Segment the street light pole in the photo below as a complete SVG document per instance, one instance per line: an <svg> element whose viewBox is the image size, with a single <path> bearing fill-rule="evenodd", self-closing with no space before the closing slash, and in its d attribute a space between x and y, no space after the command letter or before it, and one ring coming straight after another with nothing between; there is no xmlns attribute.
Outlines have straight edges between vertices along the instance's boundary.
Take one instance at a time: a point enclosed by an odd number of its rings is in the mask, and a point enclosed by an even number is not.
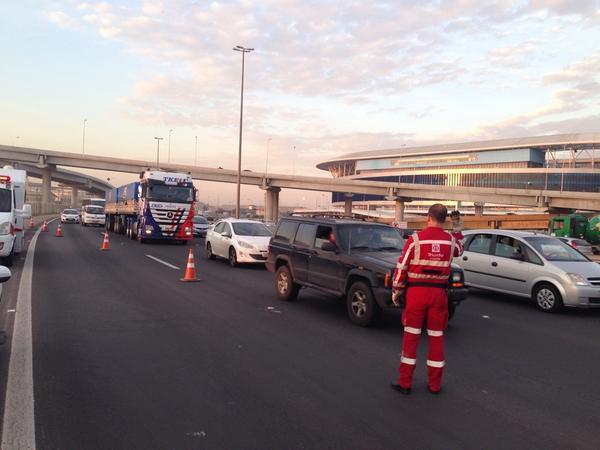
<svg viewBox="0 0 600 450"><path fill-rule="evenodd" d="M83 135L82 150L82 154L85 154L85 137L86 125L87 119L84 119L83 122Z"/></svg>
<svg viewBox="0 0 600 450"><path fill-rule="evenodd" d="M197 164L197 144L198 136L195 136L195 151L194 166L198 165Z"/></svg>
<svg viewBox="0 0 600 450"><path fill-rule="evenodd" d="M268 171L269 153L269 145L272 138L268 138L267 143L266 162L265 175L265 179L269 178L268 177Z"/></svg>
<svg viewBox="0 0 600 450"><path fill-rule="evenodd" d="M232 50L242 53L242 60L241 83L240 106L239 140L238 157L237 191L236 204L236 218L240 219L240 204L241 182L241 168L242 146L242 134L243 112L243 105L244 83L244 76L245 54L250 52L254 50L253 48L248 48L238 45Z"/></svg>
<svg viewBox="0 0 600 450"><path fill-rule="evenodd" d="M163 139L162 137L155 137L153 138L157 140L157 162L156 164L157 170L160 170L159 165L159 158L160 144L160 140L164 140Z"/></svg>
<svg viewBox="0 0 600 450"><path fill-rule="evenodd" d="M170 163L171 144L171 134L173 131L173 129L171 129L169 130L168 141L168 163Z"/></svg>

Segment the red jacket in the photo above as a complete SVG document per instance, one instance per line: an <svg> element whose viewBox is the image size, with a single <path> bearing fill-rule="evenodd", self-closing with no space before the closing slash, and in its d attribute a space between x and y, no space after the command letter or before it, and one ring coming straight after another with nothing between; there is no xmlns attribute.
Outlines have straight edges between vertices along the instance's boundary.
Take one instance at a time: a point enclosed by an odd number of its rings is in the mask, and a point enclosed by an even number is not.
<svg viewBox="0 0 600 450"><path fill-rule="evenodd" d="M459 232L451 234L438 227L429 227L414 234L407 240L402 254L399 259L394 275L393 284L393 289L401 289L411 286L446 285L451 272L451 264L452 258L461 256L464 250L463 235Z"/></svg>

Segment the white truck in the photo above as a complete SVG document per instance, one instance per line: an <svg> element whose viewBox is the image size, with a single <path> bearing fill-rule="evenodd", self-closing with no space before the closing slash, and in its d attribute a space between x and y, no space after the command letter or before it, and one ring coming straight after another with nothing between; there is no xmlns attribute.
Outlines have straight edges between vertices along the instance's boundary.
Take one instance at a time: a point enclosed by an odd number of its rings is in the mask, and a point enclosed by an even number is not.
<svg viewBox="0 0 600 450"><path fill-rule="evenodd" d="M12 266L14 255L20 253L23 248L24 231L26 222L31 216L31 205L25 204L25 200L27 181L27 171L15 169L11 166L4 166L0 171L0 263L6 266Z"/></svg>

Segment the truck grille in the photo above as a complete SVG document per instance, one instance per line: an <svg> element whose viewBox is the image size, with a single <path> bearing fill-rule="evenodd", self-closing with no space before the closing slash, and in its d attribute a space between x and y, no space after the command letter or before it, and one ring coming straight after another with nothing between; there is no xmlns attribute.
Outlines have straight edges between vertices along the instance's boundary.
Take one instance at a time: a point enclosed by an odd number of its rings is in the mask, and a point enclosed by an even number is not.
<svg viewBox="0 0 600 450"><path fill-rule="evenodd" d="M167 209L151 208L151 213L154 220L160 227L162 233L166 236L173 236L176 232L178 227L187 217L189 209L185 208L171 209Z"/></svg>
<svg viewBox="0 0 600 450"><path fill-rule="evenodd" d="M593 286L600 286L600 277L590 277L589 279L588 277L588 282Z"/></svg>

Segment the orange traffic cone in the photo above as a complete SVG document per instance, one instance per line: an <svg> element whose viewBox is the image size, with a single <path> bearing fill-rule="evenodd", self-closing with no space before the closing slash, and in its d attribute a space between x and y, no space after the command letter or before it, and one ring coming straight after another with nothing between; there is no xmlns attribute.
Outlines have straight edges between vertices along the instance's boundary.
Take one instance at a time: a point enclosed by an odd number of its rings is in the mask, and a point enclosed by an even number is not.
<svg viewBox="0 0 600 450"><path fill-rule="evenodd" d="M105 231L103 241L100 250L110 250L109 245L109 238L108 233L109 232Z"/></svg>
<svg viewBox="0 0 600 450"><path fill-rule="evenodd" d="M184 275L185 276L179 280L186 282L194 282L199 281L197 277L194 260L193 250L190 248L188 256L187 264L186 269Z"/></svg>
<svg viewBox="0 0 600 450"><path fill-rule="evenodd" d="M43 223L43 225L41 231L44 232L48 232L48 225L46 219Z"/></svg>
<svg viewBox="0 0 600 450"><path fill-rule="evenodd" d="M31 229L33 229L35 226L34 222L32 217L30 218L29 227Z"/></svg>
<svg viewBox="0 0 600 450"><path fill-rule="evenodd" d="M55 237L63 237L62 231L61 228L61 224L59 223L55 233Z"/></svg>

